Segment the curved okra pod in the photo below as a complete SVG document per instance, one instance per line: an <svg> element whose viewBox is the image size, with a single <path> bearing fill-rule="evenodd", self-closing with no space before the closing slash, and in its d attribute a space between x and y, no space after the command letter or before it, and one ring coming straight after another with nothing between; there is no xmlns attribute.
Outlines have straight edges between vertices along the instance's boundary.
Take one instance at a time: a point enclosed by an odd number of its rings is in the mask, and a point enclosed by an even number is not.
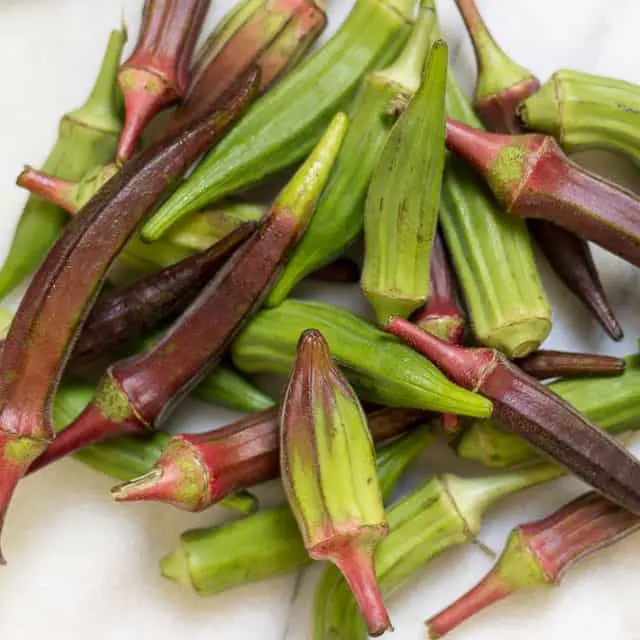
<svg viewBox="0 0 640 640"><path fill-rule="evenodd" d="M559 583L565 572L581 559L613 544L640 529L640 519L624 509L595 493L588 493L578 498L544 519L519 526L512 530L502 555L487 576L477 585L454 603L427 621L429 637L433 639L440 638L485 608L519 591L553 586Z"/></svg>
<svg viewBox="0 0 640 640"><path fill-rule="evenodd" d="M247 326L231 346L232 359L237 368L246 373L271 372L287 375L295 358L296 344L301 333L312 326L320 331L328 342L334 356L362 398L384 406L412 407L430 411L459 413L463 415L491 414L491 404L483 398L458 387L445 378L436 367L427 362L406 346L351 312L331 304L293 300L287 300L275 308L261 311Z"/></svg>
<svg viewBox="0 0 640 640"><path fill-rule="evenodd" d="M123 64L118 74L118 81L123 94L125 110L125 124L118 144L117 155L120 165L128 160L134 152L139 137L145 127L158 112L180 99L185 94L191 57L211 0L145 0L139 38L133 53ZM205 116L203 111L198 117Z"/></svg>
<svg viewBox="0 0 640 640"><path fill-rule="evenodd" d="M413 15L413 0L358 0L351 13L330 40L259 100L239 125L224 141L218 151L207 156L189 178L158 210L143 227L142 234L146 240L153 241L165 233L169 227L189 212L198 210L232 192L236 192L294 164L306 155L319 139L335 112L346 107L362 77L371 70L385 64L397 53L407 38Z"/></svg>
<svg viewBox="0 0 640 640"><path fill-rule="evenodd" d="M577 353L541 350L535 352L524 358L515 360L516 365L529 375L539 380L560 377L588 377L619 376L624 373L626 365L624 359L596 354Z"/></svg>
<svg viewBox="0 0 640 640"><path fill-rule="evenodd" d="M633 355L625 359L626 368L623 374L615 377L600 377L588 379L559 380L550 384L549 389L573 406L602 429L614 435L640 428L640 398L636 392L640 384L640 357ZM456 447L460 457L481 462L487 466L502 468L515 465L535 459L536 451L526 442L514 434L504 429L495 421L475 421L462 436Z"/></svg>
<svg viewBox="0 0 640 640"><path fill-rule="evenodd" d="M180 176L205 149L209 147L240 114L255 91L257 75L254 71L220 103L211 115L167 142L150 148L116 174L67 227L35 274L19 307L4 344L0 370L0 471L0 521L4 515L16 484L31 464L47 447L53 436L49 413L49 407L62 370L84 321L110 266L139 223L166 190L168 182ZM109 403L118 400L111 395L106 402L104 411L108 411ZM118 413L117 402L109 408Z"/></svg>
<svg viewBox="0 0 640 640"><path fill-rule="evenodd" d="M160 563L163 576L201 595L210 595L242 585L255 582L296 570L309 564L310 558L306 550L296 521L288 505L283 505L228 524L184 533L177 547L163 558ZM381 450L376 457L377 477L386 503L390 500L403 473L433 441L430 427L416 429Z"/></svg>
<svg viewBox="0 0 640 640"><path fill-rule="evenodd" d="M112 31L97 80L88 99L82 107L63 116L60 122L57 141L43 166L43 170L62 179L79 180L92 168L112 161L122 126L117 100L116 76L126 38L125 30ZM4 296L37 268L67 223L68 217L60 208L35 196L30 196L24 208L7 256L0 272L0 297Z"/></svg>
<svg viewBox="0 0 640 640"><path fill-rule="evenodd" d="M372 72L364 78L349 110L351 125L336 163L336 168L318 205L317 213L266 301L267 306L278 306L302 279L337 256L358 236L363 226L363 212L370 179L392 127L397 119L398 111L418 89L436 18L433 0L423 0L416 24L404 48L390 67Z"/></svg>
<svg viewBox="0 0 640 640"><path fill-rule="evenodd" d="M100 382L93 401L71 426L55 440L37 463L42 466L77 449L109 436L129 432L144 432L157 426L177 403L220 361L225 349L246 320L259 305L283 260L302 234L327 177L347 126L346 116L338 113L318 146L277 198L270 212L253 235L237 250L221 272L205 287L180 318L148 351L111 365Z"/></svg>
<svg viewBox="0 0 640 640"><path fill-rule="evenodd" d="M443 41L437 41L432 47L420 87L413 98L392 129L372 176L367 196L364 220L365 256L361 284L363 290L373 307L379 324L383 327L391 315L399 315L406 318L426 302L429 294L429 269L436 226L445 157L444 137L445 125L445 95L448 60L448 47Z"/></svg>
<svg viewBox="0 0 640 640"><path fill-rule="evenodd" d="M522 437L546 455L595 488L608 498L635 513L640 515L640 462L625 450L618 442L602 431L565 401L511 363L498 350L482 349L467 349L444 342L396 316L389 324L388 330L401 338L434 362L454 380L462 386L476 390L494 401L494 415L509 429Z"/></svg>
<svg viewBox="0 0 640 640"><path fill-rule="evenodd" d="M513 136L493 134L477 130L450 119L447 123L447 146L467 161L484 179L507 213L522 218L544 219L598 244L635 265L640 267L640 199L630 192L617 187L583 169L568 159L552 137L536 134Z"/></svg>

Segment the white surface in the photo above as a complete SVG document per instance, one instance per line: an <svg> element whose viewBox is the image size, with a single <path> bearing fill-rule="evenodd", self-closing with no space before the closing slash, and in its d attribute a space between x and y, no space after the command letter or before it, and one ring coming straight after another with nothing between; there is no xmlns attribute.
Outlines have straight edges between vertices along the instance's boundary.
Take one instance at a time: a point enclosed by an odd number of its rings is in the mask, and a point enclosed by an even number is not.
<svg viewBox="0 0 640 640"><path fill-rule="evenodd" d="M157 560L174 545L182 530L223 521L227 515L217 508L194 517L160 505L116 506L108 497L110 482L72 461L65 461L21 483L6 523L4 548L10 563L0 574L0 637L7 640L70 639L240 640L249 638L307 640L315 570L306 573L299 584L292 575L204 600L159 577ZM0 223L0 256L5 252L25 196L13 183L24 162L40 163L52 144L59 115L82 103L96 71L109 30L120 23L121 3L80 0L0 0L0 58L3 62L0 101L0 199L4 207ZM550 593L526 594L492 608L451 635L452 640L537 640L609 638L631 640L640 639L640 537L636 536L572 570L561 588ZM637 48L640 6L633 0L480 0L480 6L498 38L515 58L545 78L561 65L613 75L640 82ZM631 352L640 329L640 301L637 271L598 251L604 282L628 335L625 343L615 345L553 281L548 288L557 312L548 346L623 354ZM423 620L471 586L492 563L474 546L439 557L390 603L397 640L424 639ZM568 480L518 496L491 513L482 538L495 549L501 549L507 531L517 522L541 516L579 491L579 483ZM470 86L474 71L472 56L451 0L441 0L441 12L457 67ZM230 420L232 414L201 406L182 410L172 421L172 428L203 428ZM351 6L353 0L328 0L332 31ZM134 40L141 0L125 2L125 15ZM232 0L214 0L211 23L232 5ZM354 301L356 288L341 290L340 301ZM334 293L316 285L313 294L336 300ZM266 490L273 501L281 499L276 489Z"/></svg>

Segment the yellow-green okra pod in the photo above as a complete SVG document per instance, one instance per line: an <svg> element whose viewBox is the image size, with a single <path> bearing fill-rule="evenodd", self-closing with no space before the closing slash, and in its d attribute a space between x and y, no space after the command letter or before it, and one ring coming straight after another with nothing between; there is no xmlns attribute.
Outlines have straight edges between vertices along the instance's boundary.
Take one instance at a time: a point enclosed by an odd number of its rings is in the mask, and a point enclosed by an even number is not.
<svg viewBox="0 0 640 640"><path fill-rule="evenodd" d="M432 47L422 84L409 106L394 125L372 177L368 193L364 219L365 237L365 257L362 278L362 288L373 307L379 324L385 326L390 317L396 315L406 318L426 302L429 292L429 276L432 248L437 223L445 155L445 98L448 58L448 47L443 41L437 41Z"/></svg>
<svg viewBox="0 0 640 640"><path fill-rule="evenodd" d="M250 108L242 120L205 158L200 165L151 218L142 229L142 236L149 241L157 239L174 223L188 213L202 208L226 195L249 186L278 171L294 164L307 155L319 139L334 114L348 105L362 77L371 70L389 63L403 46L409 34L413 18L413 0L357 0L349 16L330 40L302 63Z"/></svg>

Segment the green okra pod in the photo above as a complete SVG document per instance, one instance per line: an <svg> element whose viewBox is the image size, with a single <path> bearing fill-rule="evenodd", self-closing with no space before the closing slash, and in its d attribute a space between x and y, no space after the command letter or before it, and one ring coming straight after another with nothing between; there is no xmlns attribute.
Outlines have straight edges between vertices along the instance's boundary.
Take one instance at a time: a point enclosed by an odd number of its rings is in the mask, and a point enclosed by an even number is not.
<svg viewBox="0 0 640 640"><path fill-rule="evenodd" d="M122 50L126 40L126 33L124 29L112 31L99 74L91 93L83 106L63 116L59 125L58 138L43 166L44 171L61 178L71 180L80 180L90 169L113 160L122 125L116 83L116 78ZM0 272L0 297L4 296L36 269L66 224L69 217L61 208L36 196L30 196L21 215L7 256Z"/></svg>
<svg viewBox="0 0 640 640"><path fill-rule="evenodd" d="M280 170L292 165L307 155L319 139L335 112L347 106L360 80L366 73L387 63L395 56L406 40L413 15L413 0L358 0L349 16L331 39L256 103L239 125L227 136L215 153L208 154L196 170L147 222L141 232L147 241L155 240L183 216L240 189L247 187Z"/></svg>
<svg viewBox="0 0 640 640"><path fill-rule="evenodd" d="M351 125L336 162L336 167L319 203L313 220L266 301L267 306L276 306L286 298L296 284L319 267L329 262L356 238L362 229L365 199L371 176L390 131L396 121L398 110L418 90L431 36L437 20L433 0L422 0L420 14L412 33L402 52L390 67L370 73L363 81L349 110Z"/></svg>
<svg viewBox="0 0 640 640"><path fill-rule="evenodd" d="M365 294L374 308L378 322L383 327L391 315L399 315L406 318L425 303L429 294L429 276L431 256L436 228L445 156L444 140L445 122L445 96L448 60L448 47L443 41L437 41L432 48L420 88L408 107L393 127L371 179L364 216L365 244L365 257L361 283Z"/></svg>
<svg viewBox="0 0 640 640"><path fill-rule="evenodd" d="M491 414L491 403L470 392L461 389L446 379L434 366L407 347L349 311L326 303L287 300L277 307L259 312L236 339L231 348L232 359L237 368L246 373L270 372L288 374L295 357L296 342L301 333L309 328L315 328L322 332L328 342L334 356L355 388L364 399L383 405L415 408L468 415Z"/></svg>

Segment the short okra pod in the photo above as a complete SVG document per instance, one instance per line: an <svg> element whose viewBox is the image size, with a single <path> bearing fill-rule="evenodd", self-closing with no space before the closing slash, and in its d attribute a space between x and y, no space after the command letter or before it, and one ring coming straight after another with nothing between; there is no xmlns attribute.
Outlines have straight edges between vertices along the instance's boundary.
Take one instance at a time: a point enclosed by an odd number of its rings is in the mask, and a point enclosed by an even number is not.
<svg viewBox="0 0 640 640"><path fill-rule="evenodd" d="M395 124L383 149L377 166L373 173L367 196L364 220L365 244L365 258L361 283L363 290L373 307L379 324L384 326L391 315L399 315L406 318L426 302L429 294L429 271L437 218L445 157L444 138L445 124L445 95L448 60L448 47L443 41L437 41L432 47L420 87L406 109Z"/></svg>
<svg viewBox="0 0 640 640"><path fill-rule="evenodd" d="M511 363L498 350L482 349L469 349L443 342L400 318L393 318L388 327L389 331L402 338L436 364L460 385L473 389L493 400L494 415L509 429L522 437L549 457L601 492L608 498L635 513L640 514L640 462L624 449L618 442L602 431L565 401Z"/></svg>
<svg viewBox="0 0 640 640"><path fill-rule="evenodd" d="M305 156L319 139L335 111L346 108L363 76L370 71L387 63L399 50L406 40L413 17L413 0L357 0L353 10L331 39L261 98L215 153L207 155L191 176L158 210L143 227L142 236L150 242L164 234L170 226L188 213L200 209L232 192L236 192L294 164Z"/></svg>
<svg viewBox="0 0 640 640"><path fill-rule="evenodd" d="M19 307L3 347L0 381L0 435L2 479L0 486L0 519L3 517L17 482L31 464L47 447L54 436L48 411L62 370L71 351L75 337L79 332L110 266L139 223L166 190L168 181L179 177L205 149L209 147L240 114L254 93L258 75L254 71L220 102L212 114L167 142L150 148L116 174L67 227L35 274Z"/></svg>
<svg viewBox="0 0 640 640"><path fill-rule="evenodd" d="M625 359L595 354L577 353L541 350L535 352L524 358L514 361L525 373L539 380L561 377L588 377L619 376L624 373L626 365Z"/></svg>
<svg viewBox="0 0 640 640"><path fill-rule="evenodd" d="M429 637L433 639L442 637L477 613L497 602L519 591L553 586L559 583L565 572L579 560L613 544L638 530L640 526L640 519L624 509L595 493L588 493L567 504L545 519L518 526L511 533L501 556L493 568L481 582L454 603L427 621Z"/></svg>
<svg viewBox="0 0 640 640"><path fill-rule="evenodd" d="M112 31L97 80L88 99L82 107L63 116L59 125L58 138L42 168L45 172L66 180L80 180L91 168L110 162L113 158L122 126L117 100L116 76L126 38L125 30ZM37 268L67 223L68 217L59 207L35 196L30 196L21 215L7 256L0 272L0 297L4 296Z"/></svg>
<svg viewBox="0 0 640 640"><path fill-rule="evenodd" d="M317 147L275 201L270 211L258 228L235 252L223 269L200 293L183 314L149 350L113 364L107 370L98 386L94 399L74 423L53 443L39 460L41 466L77 449L109 436L131 431L144 432L157 426L167 417L171 410L220 360L228 344L258 306L268 290L281 263L302 234L329 173L347 126L346 116L338 113Z"/></svg>
<svg viewBox="0 0 640 640"><path fill-rule="evenodd" d="M123 64L118 74L118 81L124 98L125 114L125 123L118 145L117 156L120 164L128 160L134 152L139 137L145 127L158 112L180 99L185 93L192 54L211 0L145 0L139 37L133 53ZM203 117L204 112L197 115Z"/></svg>

